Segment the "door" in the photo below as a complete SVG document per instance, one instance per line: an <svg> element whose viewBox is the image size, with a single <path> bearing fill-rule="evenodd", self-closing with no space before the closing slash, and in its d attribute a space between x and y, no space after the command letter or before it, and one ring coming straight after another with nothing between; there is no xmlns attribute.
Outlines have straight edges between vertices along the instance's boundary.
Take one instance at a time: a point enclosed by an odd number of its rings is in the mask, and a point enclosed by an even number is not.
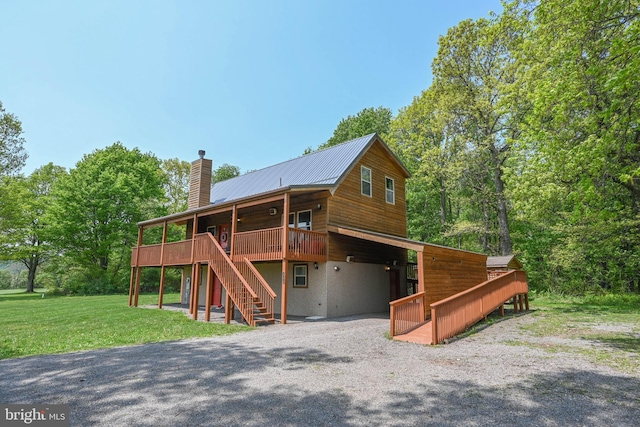
<svg viewBox="0 0 640 427"><path fill-rule="evenodd" d="M215 307L220 308L222 307L221 299L222 291L222 284L218 277L214 274L212 270L210 268L210 273L214 275L213 290L211 298L212 298L211 304Z"/></svg>
<svg viewBox="0 0 640 427"><path fill-rule="evenodd" d="M390 301L393 301L402 298L400 282L400 277L399 270L395 269L391 269L388 271L390 279Z"/></svg>

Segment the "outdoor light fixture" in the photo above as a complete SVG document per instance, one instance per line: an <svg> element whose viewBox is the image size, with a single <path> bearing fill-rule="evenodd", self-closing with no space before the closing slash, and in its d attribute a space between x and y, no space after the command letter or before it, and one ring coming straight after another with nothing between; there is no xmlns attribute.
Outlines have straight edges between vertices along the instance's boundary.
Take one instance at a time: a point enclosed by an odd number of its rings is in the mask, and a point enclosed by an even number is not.
<svg viewBox="0 0 640 427"><path fill-rule="evenodd" d="M322 210L322 206L319 202L317 205L317 209L320 210Z"/></svg>
<svg viewBox="0 0 640 427"><path fill-rule="evenodd" d="M314 269L316 269L317 271L318 267L318 263L316 262L314 262Z"/></svg>
<svg viewBox="0 0 640 427"><path fill-rule="evenodd" d="M340 271L340 267L338 266L334 266L334 270L336 271Z"/></svg>

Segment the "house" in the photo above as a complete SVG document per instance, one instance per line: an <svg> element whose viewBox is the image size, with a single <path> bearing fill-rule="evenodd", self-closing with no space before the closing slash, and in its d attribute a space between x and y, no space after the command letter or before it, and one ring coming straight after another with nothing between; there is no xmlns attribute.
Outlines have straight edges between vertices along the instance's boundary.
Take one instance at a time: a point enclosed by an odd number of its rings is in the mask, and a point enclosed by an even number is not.
<svg viewBox="0 0 640 427"><path fill-rule="evenodd" d="M347 142L211 185L212 161L204 158L204 150L192 164L188 211L140 222L138 244L132 251L132 266L129 305L137 305L141 268L158 267L162 268L159 307L161 307L165 268L182 268L182 302L189 305L190 313L197 318L198 305L204 305L207 321L211 306L224 306L227 322L232 318L235 306L249 324L279 320L284 324L289 316L314 316L331 318L356 314L389 311L389 302L417 295L420 301L419 316L424 322L431 304L486 281L487 275L485 255L414 241L407 238L405 183L410 174L404 165L377 134L370 134ZM157 244L143 244L145 230L162 226L162 241ZM168 242L168 226L184 227L184 240Z"/></svg>

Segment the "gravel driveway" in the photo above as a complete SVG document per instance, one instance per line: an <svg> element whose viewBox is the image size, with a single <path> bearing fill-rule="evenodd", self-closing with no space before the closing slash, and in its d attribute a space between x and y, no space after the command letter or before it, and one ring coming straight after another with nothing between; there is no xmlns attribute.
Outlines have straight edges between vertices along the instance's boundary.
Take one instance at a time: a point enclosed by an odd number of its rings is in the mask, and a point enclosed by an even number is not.
<svg viewBox="0 0 640 427"><path fill-rule="evenodd" d="M631 426L640 424L640 375L625 374L593 364L573 354L547 352L530 347L507 345L504 341L522 338L521 324L536 321L533 315L506 318L469 337L436 347L390 341L383 336L388 329L388 317L363 316L327 321L274 325L226 337L192 340L0 361L0 403L69 404L73 426L197 426L201 425L250 426L390 426L396 425L473 426L496 425L523 426Z"/></svg>

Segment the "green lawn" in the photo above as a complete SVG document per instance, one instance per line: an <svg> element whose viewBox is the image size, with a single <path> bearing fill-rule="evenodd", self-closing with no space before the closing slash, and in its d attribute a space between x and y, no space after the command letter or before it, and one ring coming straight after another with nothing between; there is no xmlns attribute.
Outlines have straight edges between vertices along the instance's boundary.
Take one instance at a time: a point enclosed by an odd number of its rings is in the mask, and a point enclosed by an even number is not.
<svg viewBox="0 0 640 427"><path fill-rule="evenodd" d="M521 341L515 341L511 344L534 346L550 352L561 351L585 356L595 363L602 364L627 372L640 372L640 295L604 295L606 296L576 297L536 297L531 301L532 315L538 318L536 322L524 328L538 338L559 338L564 340L564 344L558 341L544 340L544 344ZM594 345L584 345L590 343Z"/></svg>
<svg viewBox="0 0 640 427"><path fill-rule="evenodd" d="M43 298L41 293L27 294L22 291L0 291L0 359L42 354L60 353L83 350L173 340L194 337L205 337L230 334L251 329L250 327L199 322L193 321L182 313L173 311L129 307L127 295L60 297L47 296ZM157 304L157 295L140 295L139 305ZM178 294L165 295L164 303L178 302Z"/></svg>

